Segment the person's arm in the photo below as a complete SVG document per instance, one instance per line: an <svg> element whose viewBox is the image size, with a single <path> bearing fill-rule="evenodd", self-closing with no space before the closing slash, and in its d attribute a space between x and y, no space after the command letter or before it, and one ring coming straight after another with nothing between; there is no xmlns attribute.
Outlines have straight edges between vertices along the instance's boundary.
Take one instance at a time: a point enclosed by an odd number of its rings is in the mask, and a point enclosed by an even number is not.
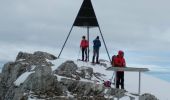
<svg viewBox="0 0 170 100"><path fill-rule="evenodd" d="M126 62L124 58L123 59L123 66L126 67Z"/></svg>
<svg viewBox="0 0 170 100"><path fill-rule="evenodd" d="M99 39L99 47L101 47L101 43Z"/></svg>
<svg viewBox="0 0 170 100"><path fill-rule="evenodd" d="M86 47L89 47L89 42L90 41L86 40Z"/></svg>
<svg viewBox="0 0 170 100"><path fill-rule="evenodd" d="M124 67L125 65L125 60L121 58L116 58L115 62L115 66L118 67Z"/></svg>
<svg viewBox="0 0 170 100"><path fill-rule="evenodd" d="M82 48L83 43L83 39L82 41L81 39L80 48Z"/></svg>

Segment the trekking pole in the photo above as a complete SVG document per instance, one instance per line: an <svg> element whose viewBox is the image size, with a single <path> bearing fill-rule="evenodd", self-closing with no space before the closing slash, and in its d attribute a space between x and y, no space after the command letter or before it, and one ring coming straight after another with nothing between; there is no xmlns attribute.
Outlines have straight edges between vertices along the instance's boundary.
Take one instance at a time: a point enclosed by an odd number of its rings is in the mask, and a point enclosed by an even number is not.
<svg viewBox="0 0 170 100"><path fill-rule="evenodd" d="M88 49L88 57L87 61L89 61L89 57L90 49Z"/></svg>
<svg viewBox="0 0 170 100"><path fill-rule="evenodd" d="M114 71L110 80L111 84L112 82L114 75L115 72Z"/></svg>
<svg viewBox="0 0 170 100"><path fill-rule="evenodd" d="M78 54L77 61L79 60L79 57L81 49L80 47Z"/></svg>

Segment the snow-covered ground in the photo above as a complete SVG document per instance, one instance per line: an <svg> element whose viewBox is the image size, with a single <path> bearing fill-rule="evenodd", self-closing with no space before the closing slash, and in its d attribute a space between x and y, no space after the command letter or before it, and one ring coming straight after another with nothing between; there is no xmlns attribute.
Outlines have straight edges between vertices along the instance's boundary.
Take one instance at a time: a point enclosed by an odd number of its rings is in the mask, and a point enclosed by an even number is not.
<svg viewBox="0 0 170 100"><path fill-rule="evenodd" d="M34 73L34 71L30 72L26 72L19 76L15 82L13 83L17 86L18 86L24 82L30 74Z"/></svg>
<svg viewBox="0 0 170 100"><path fill-rule="evenodd" d="M141 94L146 93L150 93L154 95L158 98L160 99L158 100L170 100L169 92L170 90L170 83L167 82L151 76L143 73L141 75L142 80L141 78ZM125 72L125 89L130 92L133 93L138 93L138 73L136 72ZM74 61L78 66L79 67L83 66L92 67L94 72L98 72L105 75L104 77L103 75L103 79L106 80L110 80L113 74L113 73L114 72L105 70L106 68L102 66L98 65L92 65L91 63L87 62L78 61ZM67 60L65 59L58 59L52 62L54 65L53 67L52 65L52 70L58 69L56 68L61 64ZM125 98L120 99L122 100L127 100L126 96Z"/></svg>

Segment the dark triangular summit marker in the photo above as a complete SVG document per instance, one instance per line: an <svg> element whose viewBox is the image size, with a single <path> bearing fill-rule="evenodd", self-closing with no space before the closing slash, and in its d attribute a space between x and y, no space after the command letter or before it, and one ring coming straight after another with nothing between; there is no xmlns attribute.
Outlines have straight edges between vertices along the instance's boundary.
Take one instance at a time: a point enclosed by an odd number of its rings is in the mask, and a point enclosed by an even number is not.
<svg viewBox="0 0 170 100"><path fill-rule="evenodd" d="M74 22L73 26L84 26L87 27L85 26L92 27L98 27L99 26L95 13L92 5L91 0L84 0L79 11L77 16Z"/></svg>
<svg viewBox="0 0 170 100"><path fill-rule="evenodd" d="M58 58L59 58L62 52L69 37L74 26L85 27L87 28L87 39L89 42L89 28L94 27L98 27L99 31L103 41L105 49L106 49L107 54L110 61L111 62L110 56L106 46L106 44L104 40L104 37L103 36L99 25L97 19L92 5L91 0L84 0L79 11L75 20L68 34L68 36L67 36L65 41L58 56ZM89 61L89 48L88 46L88 50L87 53L88 51L88 56L87 61Z"/></svg>

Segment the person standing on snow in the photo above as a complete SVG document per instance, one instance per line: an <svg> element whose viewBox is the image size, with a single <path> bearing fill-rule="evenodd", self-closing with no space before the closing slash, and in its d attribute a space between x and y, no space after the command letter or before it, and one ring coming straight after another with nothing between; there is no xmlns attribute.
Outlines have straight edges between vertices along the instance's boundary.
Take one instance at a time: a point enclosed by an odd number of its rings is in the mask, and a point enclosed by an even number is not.
<svg viewBox="0 0 170 100"><path fill-rule="evenodd" d="M99 56L99 48L101 47L101 43L99 39L99 37L98 35L94 41L93 39L93 54L92 63L95 63L94 61L96 56L96 62L98 64L99 64L99 60L98 62Z"/></svg>
<svg viewBox="0 0 170 100"><path fill-rule="evenodd" d="M124 52L120 50L119 49L118 54L113 60L113 64L111 65L115 65L112 67L126 67L126 62L124 58ZM119 85L121 85L121 89L124 89L124 71L117 71L116 74L116 88L119 88Z"/></svg>
<svg viewBox="0 0 170 100"><path fill-rule="evenodd" d="M87 61L87 49L89 47L89 42L87 41L85 36L82 36L82 39L80 44L80 47L82 52L82 61L84 61L84 60ZM84 57L84 54L85 54L85 57ZM84 59L85 58L85 59Z"/></svg>

